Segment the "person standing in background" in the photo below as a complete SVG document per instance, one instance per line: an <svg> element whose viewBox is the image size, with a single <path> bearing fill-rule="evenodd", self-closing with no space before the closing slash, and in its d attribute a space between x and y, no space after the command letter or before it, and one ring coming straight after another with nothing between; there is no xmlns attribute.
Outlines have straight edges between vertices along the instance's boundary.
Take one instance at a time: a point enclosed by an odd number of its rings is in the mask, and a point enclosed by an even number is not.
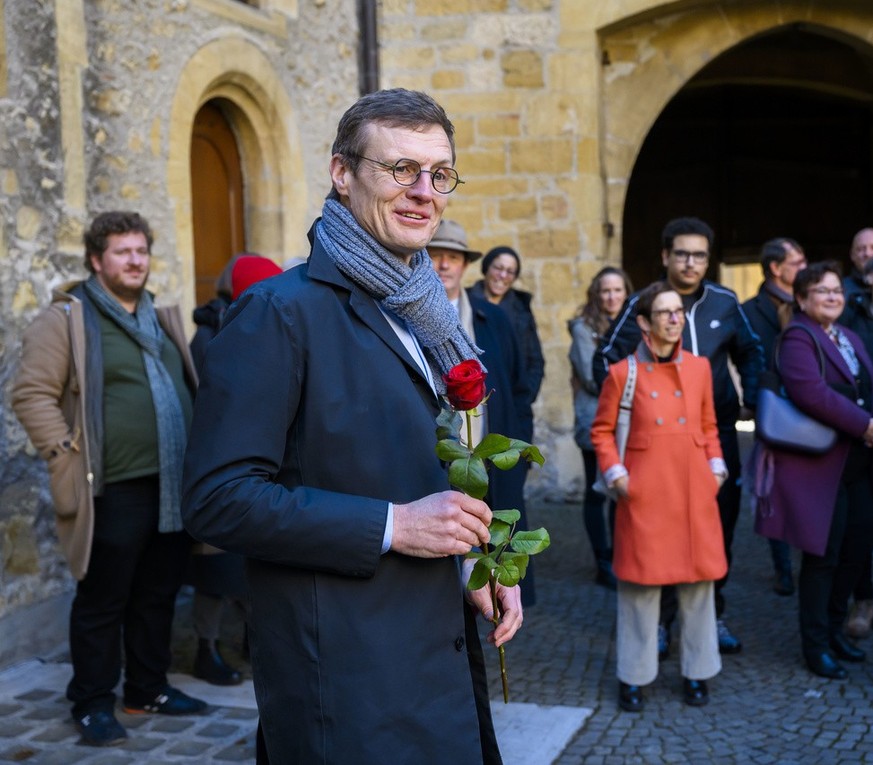
<svg viewBox="0 0 873 765"><path fill-rule="evenodd" d="M228 605L235 607L245 620L247 611L244 588L244 562L242 556L225 552L206 544L195 543L192 557L192 577L195 589L192 607L194 626L198 641L197 651L191 675L214 685L225 686L237 685L243 681L242 672L227 663L222 653L219 640L223 613ZM191 351L198 374L202 373L208 344L219 331L227 309L249 286L261 280L281 273L282 269L271 260L256 253L240 253L232 258L216 282L216 298L194 310L193 319L199 328L191 342Z"/></svg>
<svg viewBox="0 0 873 765"><path fill-rule="evenodd" d="M616 638L620 709L638 713L644 706L642 687L652 682L658 674L658 628L662 586L674 584L681 616L681 667L684 702L694 707L709 702L708 680L721 670L713 594L714 582L725 574L727 566L716 494L728 475L720 446L713 402L712 375L709 360L688 353L681 347L685 315L681 297L667 282L655 282L638 295L636 320L643 338L632 356L610 367L590 434L606 484L617 491L614 570L618 579ZM636 374L626 453L623 459L618 451L615 434L620 402L633 360Z"/></svg>
<svg viewBox="0 0 873 765"><path fill-rule="evenodd" d="M500 306L509 317L515 331L524 362L525 369L531 394L531 405L536 400L544 377L545 362L537 330L537 326L531 307L532 297L531 293L512 287L521 273L521 263L519 254L509 246L500 246L492 249L487 253L482 261L481 268L484 278L475 283L471 289L471 294L478 298Z"/></svg>
<svg viewBox="0 0 873 765"><path fill-rule="evenodd" d="M739 514L741 497L739 446L736 427L737 419L751 419L757 401L758 379L764 368L763 351L759 340L733 291L705 278L715 235L709 225L696 217L682 217L669 221L661 234L661 260L666 272L666 280L681 297L685 315L683 346L685 351L708 358L712 369L714 402L723 456L728 467L729 478L722 485L718 497L729 576L733 535ZM635 317L637 296L633 295L598 345L592 369L595 380L600 384L605 379L610 365L624 358L636 348L641 335ZM733 655L742 651L742 642L729 628L724 617L726 603L723 592L728 576L716 581L715 592L720 652ZM664 588L659 637L660 656L665 659L669 652L671 623L676 613L675 593L669 588ZM743 401L741 406L739 394L731 376L730 363L734 365L741 379Z"/></svg>
<svg viewBox="0 0 873 765"><path fill-rule="evenodd" d="M586 301L567 325L572 338L569 354L572 369L571 382L573 393L575 421L574 438L582 453L585 473L585 491L583 503L583 520L595 559L597 584L615 590L616 582L612 567L612 536L614 505L593 488L596 475L596 455L590 437L590 429L598 404L599 386L593 381L592 362L598 341L618 314L633 289L627 274L620 268L608 266L598 272L588 287Z"/></svg>
<svg viewBox="0 0 873 765"><path fill-rule="evenodd" d="M803 552L798 584L799 621L803 655L810 672L828 679L844 680L849 674L837 659L863 663L867 654L842 633L849 597L861 577L873 551L873 472L871 462L873 439L873 363L857 335L837 322L844 309L844 290L836 262L818 262L801 271L793 282L797 311L781 336L777 360L780 379L788 396L803 413L837 430L837 442L822 455L768 447L761 452L758 482L770 489L757 501L755 530L764 536L784 540Z"/></svg>
<svg viewBox="0 0 873 765"><path fill-rule="evenodd" d="M807 260L803 249L795 240L784 237L768 240L762 247L760 260L764 279L756 296L745 302L742 306L754 330L761 340L766 368L774 369L773 351L777 336L792 319L794 302L793 285L798 272L807 267ZM778 595L789 596L796 591L792 573L791 550L787 543L772 538L769 542L775 573L773 589Z"/></svg>
<svg viewBox="0 0 873 765"><path fill-rule="evenodd" d="M96 216L85 235L85 263L91 277L55 290L51 304L25 332L20 370L12 391L12 405L39 454L47 461L59 539L77 584L70 616L70 651L73 675L67 689L75 725L86 745L105 746L121 743L128 736L114 714L115 692L124 659L124 711L130 714L194 714L204 712L206 704L170 686L167 677L175 600L189 559L191 540L183 528L181 514L181 466L190 423L197 376L185 339L182 317L177 306L157 308L145 286L150 270L153 235L147 221L135 212L113 211Z"/></svg>

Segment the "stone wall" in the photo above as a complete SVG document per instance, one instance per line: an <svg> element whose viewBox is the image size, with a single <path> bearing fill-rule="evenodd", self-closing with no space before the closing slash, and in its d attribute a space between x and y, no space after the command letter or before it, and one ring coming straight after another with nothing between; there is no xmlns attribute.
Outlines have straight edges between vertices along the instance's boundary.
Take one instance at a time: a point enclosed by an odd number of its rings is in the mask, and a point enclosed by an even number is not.
<svg viewBox="0 0 873 765"><path fill-rule="evenodd" d="M218 94L233 104L240 116L239 133L248 168L258 171L245 182L253 202L246 211L252 239L271 244L269 253L279 261L304 249L306 229L317 213L329 183L327 164L334 126L343 110L357 97L357 28L355 0L260 0L257 9L232 0L5 0L0 18L0 404L0 666L40 650L35 640L22 640L27 623L38 624L41 636L47 632L45 603L58 599L55 627L63 637L71 579L57 549L44 465L34 452L9 406L9 389L16 369L22 331L45 304L54 285L84 276L81 242L83 228L95 213L108 209L133 208L146 215L156 232L151 287L160 302L180 302L189 315L193 302L193 265L187 149L190 139L190 122L199 104Z"/></svg>
<svg viewBox="0 0 873 765"><path fill-rule="evenodd" d="M626 188L644 138L668 102L701 68L719 54L750 37L791 24L807 25L866 48L873 42L873 11L865 4L842 0L725 1L581 0L385 0L379 5L383 87L400 86L428 90L443 104L458 128L458 170L467 183L453 196L447 214L463 223L476 250L509 243L520 253L524 264L519 286L532 292L547 362L545 383L535 407L537 439L547 458L545 467L531 472L528 490L551 499L577 499L583 477L582 461L573 440L567 322L583 299L592 276L604 265L620 265L622 221Z"/></svg>

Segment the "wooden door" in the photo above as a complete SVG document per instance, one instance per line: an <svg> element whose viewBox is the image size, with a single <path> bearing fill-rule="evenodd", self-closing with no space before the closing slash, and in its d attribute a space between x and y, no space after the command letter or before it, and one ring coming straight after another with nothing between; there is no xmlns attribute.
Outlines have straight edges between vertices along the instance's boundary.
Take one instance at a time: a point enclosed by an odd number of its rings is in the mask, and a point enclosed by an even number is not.
<svg viewBox="0 0 873 765"><path fill-rule="evenodd" d="M234 254L244 251L246 246L244 217L243 181L240 156L236 140L218 99L206 103L197 113L193 127L191 147L192 217L194 236L196 302L199 306L215 296L215 280Z"/></svg>

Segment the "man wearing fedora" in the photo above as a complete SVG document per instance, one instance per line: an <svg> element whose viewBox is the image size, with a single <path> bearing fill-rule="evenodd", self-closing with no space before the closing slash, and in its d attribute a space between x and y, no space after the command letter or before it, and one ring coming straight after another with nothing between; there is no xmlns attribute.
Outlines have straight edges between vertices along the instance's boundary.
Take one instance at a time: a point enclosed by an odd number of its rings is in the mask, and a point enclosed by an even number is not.
<svg viewBox="0 0 873 765"><path fill-rule="evenodd" d="M462 286L463 277L468 265L482 257L482 252L469 248L465 231L459 223L443 218L427 248L433 265L445 288L449 300L458 311L461 325L483 351L480 360L487 371L486 388L493 393L485 405L480 406L480 416L473 418L472 442L477 444L486 433L493 432L530 442L532 438L531 394L517 340L510 321L501 309L476 296ZM519 528L527 528L523 489L528 465L520 463L510 471L493 470L489 477L489 493L485 501L494 509L518 509L521 514ZM536 601L530 563L526 576L521 582L523 606L528 607Z"/></svg>

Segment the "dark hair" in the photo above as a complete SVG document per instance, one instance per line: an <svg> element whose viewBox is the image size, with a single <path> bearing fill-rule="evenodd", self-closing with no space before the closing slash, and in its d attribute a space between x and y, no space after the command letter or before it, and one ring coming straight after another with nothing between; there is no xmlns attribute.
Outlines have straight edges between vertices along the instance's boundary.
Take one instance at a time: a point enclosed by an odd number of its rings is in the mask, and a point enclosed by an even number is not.
<svg viewBox="0 0 873 765"><path fill-rule="evenodd" d="M681 217L670 220L663 229L662 236L662 245L665 250L672 251L674 237L684 235L698 235L703 236L707 239L709 248L711 249L714 241L714 233L710 226L699 218L693 217Z"/></svg>
<svg viewBox="0 0 873 765"><path fill-rule="evenodd" d="M803 249L798 242L790 238L784 237L779 237L766 241L762 247L760 259L764 279L772 279L773 276L770 270L770 264L781 264L787 256L787 248L792 248L802 253Z"/></svg>
<svg viewBox="0 0 873 765"><path fill-rule="evenodd" d="M146 238L149 254L153 243L153 234L147 221L139 213L131 211L110 211L99 214L95 217L83 237L85 248L85 266L90 273L94 272L91 260L91 256L101 257L107 248L109 236L126 234L134 232L142 233Z"/></svg>
<svg viewBox="0 0 873 765"><path fill-rule="evenodd" d="M668 292L676 292L675 288L669 284L666 280L663 280L652 283L640 292L636 305L636 314L642 316L651 322L651 315L653 304L658 295Z"/></svg>
<svg viewBox="0 0 873 765"><path fill-rule="evenodd" d="M520 256L514 249L508 246L497 246L488 251L484 257L481 264L481 271L483 275L487 272L494 260L501 255L506 254L510 255L516 260L517 268L516 278L520 276L521 266Z"/></svg>
<svg viewBox="0 0 873 765"><path fill-rule="evenodd" d="M842 277L841 268L838 262L831 260L826 261L822 261L811 264L805 269L799 271L793 285L794 295L796 304L798 298L806 298L811 288L821 282L828 273L832 273L841 279Z"/></svg>
<svg viewBox="0 0 873 765"><path fill-rule="evenodd" d="M614 275L620 277L623 281L628 298L633 291L632 283L624 270L618 267L608 266L601 269L593 278L587 289L586 296L586 302L577 309L576 317L581 319L599 335L604 335L611 321L600 305L600 292L603 279L607 276Z"/></svg>
<svg viewBox="0 0 873 765"><path fill-rule="evenodd" d="M367 126L371 123L378 123L391 127L401 127L415 130L438 124L445 132L451 147L453 164L455 159L454 127L443 108L431 96L419 91L412 91L402 88L375 91L362 97L351 106L341 117L331 151L332 155L339 154L352 172L356 173L367 142ZM337 191L333 189L327 198L338 199Z"/></svg>

